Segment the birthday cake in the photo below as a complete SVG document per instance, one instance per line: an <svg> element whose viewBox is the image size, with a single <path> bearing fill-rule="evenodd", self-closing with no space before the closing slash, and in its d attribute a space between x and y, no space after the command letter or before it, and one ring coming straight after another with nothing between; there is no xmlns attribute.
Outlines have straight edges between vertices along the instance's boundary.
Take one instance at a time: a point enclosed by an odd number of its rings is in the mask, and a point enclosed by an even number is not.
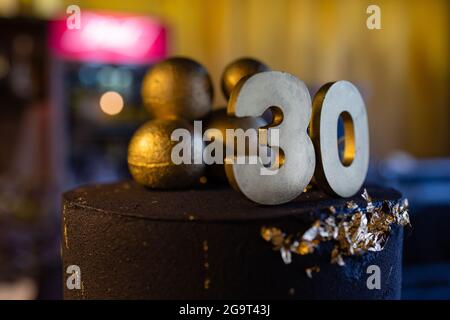
<svg viewBox="0 0 450 320"><path fill-rule="evenodd" d="M81 269L81 290L63 288L66 299L261 299L396 299L400 297L401 281L402 229L396 222L392 223L389 233L383 231L388 225L374 225L372 230L365 229L362 220L373 217L379 213L398 219L406 208L402 207L399 193L391 189L367 188L368 194L372 196L368 213L366 200L359 196L349 199L332 198L319 191L304 193L296 200L285 205L273 207L261 206L248 201L230 188L201 188L190 190L168 191L151 191L133 182L123 182L114 184L84 187L64 194L62 255L64 268L75 264ZM325 235L326 219L340 214L351 217L362 214L358 221L346 220L349 233L344 236ZM371 275L370 266L378 266L380 273L379 288L371 288L367 283ZM370 234L379 236L383 250L373 251L377 245L366 242ZM312 234L319 223L323 225L322 235ZM336 221L330 227L344 228L344 224ZM307 246L317 246L311 253ZM349 253L350 246L354 247L354 254ZM354 237L347 242L345 236Z"/></svg>
<svg viewBox="0 0 450 320"><path fill-rule="evenodd" d="M364 104L356 88L346 80L325 85L314 99L309 138L306 132L310 116L311 104L307 88L300 80L286 73L272 72L263 64L251 59L241 59L228 66L222 79L222 86L228 102L228 115L221 111L210 113L212 98L211 80L203 67L190 59L174 58L162 62L151 69L144 80L142 93L145 105L155 118L142 126L131 139L128 151L128 165L134 181L80 187L63 195L62 254L64 273L64 298L69 299L400 299L403 227L409 225L408 202L394 189L363 185L368 167L368 130ZM227 154L236 137L222 139L229 128L255 128L258 149L268 150L267 159L260 153L255 163L240 163L236 149ZM336 140L337 116L344 117L346 145L340 160ZM209 116L208 126L197 133L197 123L192 126L187 122ZM209 151L215 162L202 162L203 151ZM241 149L248 160L254 155L250 145ZM263 111L271 107L272 118L264 120ZM189 146L177 138L189 136ZM209 126L213 128L214 138L207 135Z"/></svg>

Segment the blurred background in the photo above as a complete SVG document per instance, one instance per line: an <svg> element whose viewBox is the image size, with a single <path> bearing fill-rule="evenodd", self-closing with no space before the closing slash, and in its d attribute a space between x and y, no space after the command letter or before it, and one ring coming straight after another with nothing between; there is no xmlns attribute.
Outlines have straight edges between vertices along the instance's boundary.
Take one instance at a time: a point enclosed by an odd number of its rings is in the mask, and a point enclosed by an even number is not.
<svg viewBox="0 0 450 320"><path fill-rule="evenodd" d="M140 100L140 84L147 69L156 62L170 55L188 56L202 63L211 73L216 91L214 107L224 106L226 102L220 92L220 76L226 64L239 57L250 56L263 61L273 69L290 72L306 82L312 95L326 82L343 79L354 82L361 90L367 105L371 138L371 163L368 181L399 188L410 200L413 229L405 238L403 297L415 299L450 299L450 187L449 2L445 0L347 0L343 1L319 0L86 0L82 1L40 0L0 0L0 298L42 299L61 299L62 276L59 258L60 234L60 196L62 192L84 183L112 181L126 177L126 147L131 134L147 117ZM366 8L373 3L381 8L381 30L368 30ZM81 8L80 32L67 29L67 19L75 11L65 12L71 4Z"/></svg>

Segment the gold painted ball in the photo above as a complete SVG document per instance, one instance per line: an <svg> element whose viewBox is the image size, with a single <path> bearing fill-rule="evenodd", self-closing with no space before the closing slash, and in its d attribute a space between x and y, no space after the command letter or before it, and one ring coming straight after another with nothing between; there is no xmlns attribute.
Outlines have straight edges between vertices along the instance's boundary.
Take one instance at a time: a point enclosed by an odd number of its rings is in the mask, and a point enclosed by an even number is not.
<svg viewBox="0 0 450 320"><path fill-rule="evenodd" d="M221 132L221 136L214 136L215 141L219 140L222 143L224 159L226 155L226 144L230 145L234 141L226 141L226 129L233 129L242 128L244 131L250 128L256 129L264 126L268 123L261 117L236 117L228 116L225 107L212 112L205 125L204 130L205 131L212 128L217 129ZM223 164L214 164L210 165L207 165L207 175L210 180L215 182L222 183L227 182L227 179L224 166Z"/></svg>
<svg viewBox="0 0 450 320"><path fill-rule="evenodd" d="M226 99L228 100L230 96L233 89L236 85L243 77L248 76L254 75L254 74L270 70L268 66L261 62L257 60L250 58L240 58L230 63L225 69L222 76L221 81L222 91Z"/></svg>
<svg viewBox="0 0 450 320"><path fill-rule="evenodd" d="M163 61L153 66L147 73L144 78L141 91L143 102L152 117L169 119L182 118L189 120L200 119L207 115L211 110L213 98L213 86L210 76L207 71L202 65L195 61L187 58L179 57L174 57Z"/></svg>
<svg viewBox="0 0 450 320"><path fill-rule="evenodd" d="M129 144L128 151L128 164L129 170L134 180L140 184L151 188L168 189L176 189L189 187L196 183L204 173L205 168L204 164L176 164L171 160L172 148L180 142L171 140L171 134L176 129L183 128L188 130L193 138L194 136L194 131L191 125L184 120L180 119L173 120L163 119L155 119L144 124L135 132ZM202 152L203 148L203 142L201 138L196 136L193 140L194 144L193 149ZM194 153L191 153L192 158Z"/></svg>

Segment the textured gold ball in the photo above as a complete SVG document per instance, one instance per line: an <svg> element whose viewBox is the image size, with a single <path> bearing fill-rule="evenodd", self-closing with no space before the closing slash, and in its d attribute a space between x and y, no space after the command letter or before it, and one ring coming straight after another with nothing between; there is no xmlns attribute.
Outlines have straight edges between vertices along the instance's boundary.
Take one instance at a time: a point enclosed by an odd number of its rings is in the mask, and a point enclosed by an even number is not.
<svg viewBox="0 0 450 320"><path fill-rule="evenodd" d="M200 119L207 115L211 110L213 95L213 87L210 76L205 68L197 62L187 58L175 57L163 61L153 66L147 73L144 78L141 90L143 102L146 108L154 118L163 118L167 119L184 118L188 120Z"/></svg>
<svg viewBox="0 0 450 320"><path fill-rule="evenodd" d="M191 125L185 121L180 119L175 120L157 119L148 122L141 126L134 134L129 144L128 151L128 165L130 173L136 182L145 186L153 188L170 189L175 188L185 188L190 186L197 182L204 172L205 167L204 164L181 164L177 165L172 162L171 154L173 146L177 144L177 141L171 141L171 135L174 130L180 128L185 128L193 135L193 129ZM203 141L201 139L192 139L196 145L193 147L203 151Z"/></svg>
<svg viewBox="0 0 450 320"><path fill-rule="evenodd" d="M232 62L226 67L222 76L221 81L222 91L226 99L228 100L234 87L242 78L246 76L250 76L260 72L269 71L269 67L263 63L257 60L250 58L242 58Z"/></svg>
<svg viewBox="0 0 450 320"><path fill-rule="evenodd" d="M219 129L223 137L215 137L216 141L221 138L224 138L220 140L223 146L223 154L225 159L226 151L226 144L230 145L234 141L226 141L226 129L233 129L242 128L244 131L250 128L256 129L264 126L268 123L263 118L245 117L233 117L227 115L226 109L222 108L214 111L212 113L206 122L204 130L211 129ZM213 164L207 166L207 175L212 181L219 182L226 182L227 180L225 169L223 164Z"/></svg>

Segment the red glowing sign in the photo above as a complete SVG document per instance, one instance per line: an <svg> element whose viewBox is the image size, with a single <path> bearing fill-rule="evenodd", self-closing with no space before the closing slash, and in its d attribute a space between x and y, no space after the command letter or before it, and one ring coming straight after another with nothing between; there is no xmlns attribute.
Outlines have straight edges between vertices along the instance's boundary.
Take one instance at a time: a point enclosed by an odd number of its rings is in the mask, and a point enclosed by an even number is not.
<svg viewBox="0 0 450 320"><path fill-rule="evenodd" d="M144 16L132 16L114 13L110 14L95 12L89 12L81 11L79 29L69 28L65 18L50 21L50 30L49 45L53 53L57 56L70 60L106 63L121 63L146 64L165 57L167 48L166 29L162 23L152 18Z"/></svg>

